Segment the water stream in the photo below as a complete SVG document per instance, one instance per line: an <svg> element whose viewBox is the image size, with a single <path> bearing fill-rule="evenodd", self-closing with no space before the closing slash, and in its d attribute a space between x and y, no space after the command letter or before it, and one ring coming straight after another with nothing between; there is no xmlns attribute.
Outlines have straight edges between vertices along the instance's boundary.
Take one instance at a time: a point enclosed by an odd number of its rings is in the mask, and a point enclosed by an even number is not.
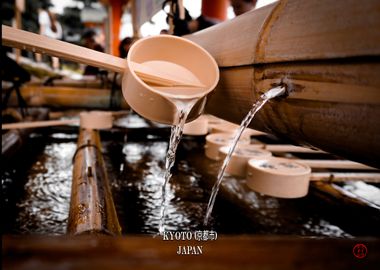
<svg viewBox="0 0 380 270"><path fill-rule="evenodd" d="M159 227L159 234L162 234L165 230L164 224L165 222L165 213L167 206L168 201L167 191L169 187L169 181L172 175L171 170L175 162L176 151L182 136L184 125L188 116L188 115L198 99L192 99L190 100L173 100L173 102L177 108L174 124L171 129L171 133L170 138L168 151L166 157L165 163L165 167L164 182L162 188L162 202L160 218Z"/></svg>
<svg viewBox="0 0 380 270"><path fill-rule="evenodd" d="M269 91L264 94L260 96L259 100L253 105L251 109L241 123L240 126L236 132L233 140L230 145L228 153L223 162L223 164L218 174L217 180L213 186L211 195L209 201L204 220L204 225L207 226L214 206L215 200L225 172L225 170L231 158L235 148L243 132L246 128L251 122L256 113L264 106L266 102L275 97L282 95L285 91L285 87L278 86L269 90Z"/></svg>

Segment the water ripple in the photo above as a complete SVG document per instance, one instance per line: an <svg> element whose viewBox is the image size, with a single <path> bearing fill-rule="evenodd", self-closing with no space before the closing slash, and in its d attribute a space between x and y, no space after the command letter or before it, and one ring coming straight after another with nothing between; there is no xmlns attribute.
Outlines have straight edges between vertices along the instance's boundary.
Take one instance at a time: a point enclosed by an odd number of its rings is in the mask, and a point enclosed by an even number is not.
<svg viewBox="0 0 380 270"><path fill-rule="evenodd" d="M71 160L77 145L73 141L66 143L51 143L46 146L44 152L37 157L37 161L32 166L27 173L28 177L24 187L25 191L25 196L17 205L19 212L16 222L18 223L19 233L44 234L64 234L66 231L66 226L68 217L71 189L72 167Z"/></svg>

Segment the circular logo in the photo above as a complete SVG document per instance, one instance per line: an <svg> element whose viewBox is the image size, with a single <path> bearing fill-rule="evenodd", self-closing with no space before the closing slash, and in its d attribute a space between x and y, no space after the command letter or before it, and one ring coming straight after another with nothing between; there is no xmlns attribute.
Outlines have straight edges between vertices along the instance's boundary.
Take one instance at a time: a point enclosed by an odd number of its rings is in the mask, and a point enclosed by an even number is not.
<svg viewBox="0 0 380 270"><path fill-rule="evenodd" d="M353 248L353 254L356 258L361 259L366 257L367 253L367 247L363 244L356 244Z"/></svg>

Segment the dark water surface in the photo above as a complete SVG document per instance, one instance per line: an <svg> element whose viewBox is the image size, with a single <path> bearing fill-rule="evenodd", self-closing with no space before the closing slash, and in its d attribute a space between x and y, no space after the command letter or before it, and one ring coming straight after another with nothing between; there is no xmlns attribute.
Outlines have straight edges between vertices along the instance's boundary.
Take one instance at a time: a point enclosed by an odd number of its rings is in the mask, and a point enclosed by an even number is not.
<svg viewBox="0 0 380 270"><path fill-rule="evenodd" d="M70 137L63 134L56 134L57 139L51 138L46 141L46 138L39 136L31 138L27 146L23 149L23 153L14 158L12 161L4 165L2 170L3 204L5 212L9 218L2 221L4 231L10 233L31 234L64 234L66 230L71 191L72 157L76 147L76 142L71 140Z"/></svg>
<svg viewBox="0 0 380 270"><path fill-rule="evenodd" d="M2 229L3 233L22 234L65 234L70 200L72 167L71 160L76 148L76 135L60 134L53 134L46 137L38 136L32 137L21 155L2 165L2 200L3 210ZM277 234L307 236L349 237L357 235L367 235L364 227L358 231L357 227L342 226L341 218L313 195L298 199L278 199L261 195L249 190L244 183L244 179L235 178L227 175L222 185L229 195L218 195L209 227L222 234ZM117 212L124 234L157 234L162 200L161 195L168 141L166 137L131 134L126 142L119 140L103 140L103 150ZM211 190L221 163L208 160L203 153L204 138L184 137L178 148L177 159L173 169L173 174L168 191L168 204L165 226L166 230L192 230L203 229L202 224Z"/></svg>

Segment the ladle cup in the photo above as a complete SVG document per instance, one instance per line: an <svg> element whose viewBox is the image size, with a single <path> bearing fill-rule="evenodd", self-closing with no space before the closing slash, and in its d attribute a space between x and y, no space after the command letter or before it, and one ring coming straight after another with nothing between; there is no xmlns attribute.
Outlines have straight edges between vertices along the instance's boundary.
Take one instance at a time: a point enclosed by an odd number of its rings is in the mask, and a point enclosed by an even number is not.
<svg viewBox="0 0 380 270"><path fill-rule="evenodd" d="M178 37L166 35L153 36L141 39L132 45L129 51L128 58L124 59L82 47L29 32L2 25L2 41L3 45L45 54L98 67L117 72L123 73L122 89L124 97L129 105L138 113L148 119L167 124L174 124L177 109L176 102L184 102L197 99L198 100L190 112L187 121L197 118L203 111L207 96L215 87L219 79L219 71L216 62L208 52L198 45L188 40Z"/></svg>

